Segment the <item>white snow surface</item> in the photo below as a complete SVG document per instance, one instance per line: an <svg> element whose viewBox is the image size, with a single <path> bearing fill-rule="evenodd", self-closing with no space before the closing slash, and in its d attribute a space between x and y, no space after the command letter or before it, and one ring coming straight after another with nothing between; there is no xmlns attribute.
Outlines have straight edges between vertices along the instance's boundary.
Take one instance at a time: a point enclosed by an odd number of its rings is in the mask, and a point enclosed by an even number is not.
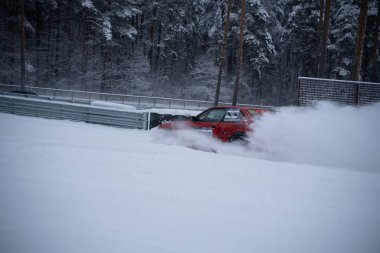
<svg viewBox="0 0 380 253"><path fill-rule="evenodd" d="M136 109L136 107L134 106L123 104L110 102L98 101L93 101L92 100L91 105L101 107L114 108L132 111L135 111Z"/></svg>
<svg viewBox="0 0 380 253"><path fill-rule="evenodd" d="M344 107L323 103L308 109L285 108L274 114L266 115L256 122L251 145L243 146L221 143L189 131L173 133L155 129L151 131L131 130L82 123L0 114L0 252L8 253L17 252L256 252L346 252L380 253L380 228L379 117L379 104L360 108Z"/></svg>
<svg viewBox="0 0 380 253"><path fill-rule="evenodd" d="M88 9L93 9L94 7L92 0L82 0L82 6L85 7L90 8Z"/></svg>

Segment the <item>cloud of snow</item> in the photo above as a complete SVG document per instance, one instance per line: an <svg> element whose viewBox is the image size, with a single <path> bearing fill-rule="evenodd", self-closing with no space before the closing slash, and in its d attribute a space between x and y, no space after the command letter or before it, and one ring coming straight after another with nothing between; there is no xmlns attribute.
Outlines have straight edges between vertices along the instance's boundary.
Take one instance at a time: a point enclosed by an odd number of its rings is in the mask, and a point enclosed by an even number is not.
<svg viewBox="0 0 380 253"><path fill-rule="evenodd" d="M248 156L263 159L283 162L304 164L349 169L359 171L380 172L380 103L361 107L341 106L326 102L320 102L311 107L284 107L273 113L267 113L257 120L253 126L254 131L250 139L250 145L245 145L234 143L222 143L196 131L187 130L179 131L174 134L170 131L157 131L156 138L159 142L174 145L180 145L204 151L241 156Z"/></svg>
<svg viewBox="0 0 380 253"><path fill-rule="evenodd" d="M174 130L176 131L169 130L153 129L152 131L156 141L162 143L170 145L178 145L197 150L211 152L217 152L221 147L220 141L212 137L206 132L202 132L197 130L187 129L185 125L184 128L180 130Z"/></svg>
<svg viewBox="0 0 380 253"><path fill-rule="evenodd" d="M356 170L380 172L380 103L367 106L358 107L348 106L341 106L326 102L320 102L311 107L288 107L280 109L278 112L265 115L254 125L254 134L251 138L251 147L255 156L271 160L327 166L347 168Z"/></svg>

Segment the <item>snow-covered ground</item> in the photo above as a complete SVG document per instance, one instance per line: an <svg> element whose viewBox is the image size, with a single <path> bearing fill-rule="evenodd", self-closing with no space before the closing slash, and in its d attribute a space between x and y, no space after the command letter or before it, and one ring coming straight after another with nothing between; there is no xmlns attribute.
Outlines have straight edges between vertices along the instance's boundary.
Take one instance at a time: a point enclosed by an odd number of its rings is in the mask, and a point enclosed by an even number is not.
<svg viewBox="0 0 380 253"><path fill-rule="evenodd" d="M184 132L175 138L155 129L151 131L128 130L91 124L0 114L0 253L23 252L82 252L274 252L305 253L348 252L380 253L380 137L380 104L361 108L343 107L323 103L309 109L285 108L274 114L268 114L256 123L252 146L239 146L219 143L190 132ZM217 153L188 148L194 146Z"/></svg>

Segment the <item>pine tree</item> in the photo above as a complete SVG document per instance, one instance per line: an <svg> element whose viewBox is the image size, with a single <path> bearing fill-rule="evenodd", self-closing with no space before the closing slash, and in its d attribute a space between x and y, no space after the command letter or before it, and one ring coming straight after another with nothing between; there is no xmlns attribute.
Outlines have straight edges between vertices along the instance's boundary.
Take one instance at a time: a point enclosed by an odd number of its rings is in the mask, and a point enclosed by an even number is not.
<svg viewBox="0 0 380 253"><path fill-rule="evenodd" d="M285 12L285 16L283 20L283 26L285 29L282 44L288 47L283 48L283 52L286 52L286 56L288 58L288 71L297 75L301 74L305 76L314 75L316 57L315 54L315 46L317 43L317 39L315 35L316 29L318 27L319 13L319 7L317 2L312 0L303 1L299 0L297 1L284 1L283 8Z"/></svg>
<svg viewBox="0 0 380 253"><path fill-rule="evenodd" d="M247 7L247 18L246 25L247 29L245 33L245 57L247 64L243 64L246 66L244 73L241 91L241 97L248 102L258 102L261 98L264 91L268 91L268 96L270 96L271 84L266 79L269 74L271 67L274 63L274 59L277 54L275 42L272 37L280 37L282 33L276 30L280 24L275 16L273 12L272 5L269 1L249 1Z"/></svg>
<svg viewBox="0 0 380 253"><path fill-rule="evenodd" d="M357 19L359 14L359 10L357 5L353 4L351 0L341 0L334 2L334 8L332 17L331 40L329 47L330 55L330 63L331 73L330 78L345 79L349 79L352 68L352 61L353 53L355 49L355 39L357 28Z"/></svg>

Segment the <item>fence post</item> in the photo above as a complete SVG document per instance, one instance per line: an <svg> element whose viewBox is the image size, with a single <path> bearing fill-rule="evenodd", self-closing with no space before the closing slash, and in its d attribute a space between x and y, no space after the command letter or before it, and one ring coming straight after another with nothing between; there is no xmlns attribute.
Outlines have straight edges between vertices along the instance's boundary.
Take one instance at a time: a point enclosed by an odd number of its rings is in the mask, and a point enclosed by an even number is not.
<svg viewBox="0 0 380 253"><path fill-rule="evenodd" d="M360 84L358 81L355 85L355 103L357 107L359 104L359 88Z"/></svg>
<svg viewBox="0 0 380 253"><path fill-rule="evenodd" d="M297 84L297 89L298 95L297 102L298 106L300 106L300 102L301 90L301 79L302 78L298 77Z"/></svg>

